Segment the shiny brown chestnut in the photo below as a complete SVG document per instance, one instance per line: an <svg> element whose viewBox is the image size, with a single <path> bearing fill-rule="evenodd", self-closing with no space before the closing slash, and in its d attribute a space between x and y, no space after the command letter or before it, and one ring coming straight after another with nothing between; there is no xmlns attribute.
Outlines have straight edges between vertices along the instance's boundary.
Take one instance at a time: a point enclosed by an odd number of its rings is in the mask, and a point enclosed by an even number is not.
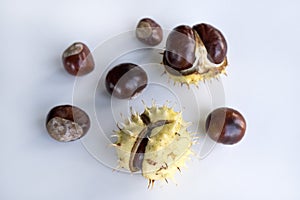
<svg viewBox="0 0 300 200"><path fill-rule="evenodd" d="M163 31L160 25L152 19L148 18L142 18L138 23L136 29L136 36L139 40L145 44L152 46L158 45L162 40L163 38Z"/></svg>
<svg viewBox="0 0 300 200"><path fill-rule="evenodd" d="M147 85L148 81L148 78L146 73L142 68L135 64L131 63L123 63L116 66L109 71L106 77L105 83L107 91L112 95L117 98L122 99L128 99L133 97L140 93Z"/></svg>
<svg viewBox="0 0 300 200"><path fill-rule="evenodd" d="M46 121L46 127L49 134L52 138L58 141L63 142L67 142L76 140L82 137L86 134L90 127L90 121L89 117L84 111L77 107L69 105L61 105L55 107L50 110L47 116Z"/></svg>
<svg viewBox="0 0 300 200"><path fill-rule="evenodd" d="M225 39L222 33L217 29L209 24L202 23L194 26L193 27L193 28L197 33L201 39L208 53L207 57L212 63L219 64L225 59L227 52L227 44Z"/></svg>
<svg viewBox="0 0 300 200"><path fill-rule="evenodd" d="M93 57L89 49L84 43L80 42L75 42L64 51L62 57L63 64L66 71L70 74L76 76L82 76L87 74L93 71L95 65Z"/></svg>
<svg viewBox="0 0 300 200"><path fill-rule="evenodd" d="M196 44L194 32L191 27L183 25L182 25L173 29L170 33L167 39L166 44L166 49L164 53L164 57L163 60L164 64L174 69L179 71L187 69L192 67L195 60L195 52Z"/></svg>
<svg viewBox="0 0 300 200"><path fill-rule="evenodd" d="M243 137L245 133L246 129L246 123L245 119L241 113L231 108L221 107L223 108L220 108L216 109L209 114L206 120L206 124L205 125L206 131L210 138L217 142L225 144L234 144L240 141Z"/></svg>

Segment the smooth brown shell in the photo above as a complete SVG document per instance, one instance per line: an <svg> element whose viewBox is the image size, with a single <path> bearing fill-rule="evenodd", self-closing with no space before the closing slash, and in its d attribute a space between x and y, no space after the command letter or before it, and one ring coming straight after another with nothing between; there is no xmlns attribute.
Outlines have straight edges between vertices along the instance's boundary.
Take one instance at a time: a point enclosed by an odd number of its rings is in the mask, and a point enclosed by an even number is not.
<svg viewBox="0 0 300 200"><path fill-rule="evenodd" d="M188 26L182 25L173 29L169 35L166 42L166 49L165 51L163 60L164 64L178 71L187 69L192 67L195 60L195 51L196 45L194 32L192 28Z"/></svg>
<svg viewBox="0 0 300 200"><path fill-rule="evenodd" d="M220 143L227 144L234 144L240 141L243 137L245 133L246 129L246 122L244 118L241 113L231 108L227 108L223 107L224 108L219 108L211 112L207 117L205 126L207 134L209 135L211 139Z"/></svg>
<svg viewBox="0 0 300 200"><path fill-rule="evenodd" d="M107 91L112 95L117 98L122 99L127 99L131 98L142 91L147 85L148 81L148 78L146 73L142 68L135 64L131 63L123 63L116 66L109 71L106 77L105 83Z"/></svg>
<svg viewBox="0 0 300 200"><path fill-rule="evenodd" d="M209 24L202 23L194 26L193 27L193 28L199 36L203 43L208 53L208 59L212 62L216 64L219 64L223 62L226 56L227 52L227 44L225 39L222 33L217 29Z"/></svg>

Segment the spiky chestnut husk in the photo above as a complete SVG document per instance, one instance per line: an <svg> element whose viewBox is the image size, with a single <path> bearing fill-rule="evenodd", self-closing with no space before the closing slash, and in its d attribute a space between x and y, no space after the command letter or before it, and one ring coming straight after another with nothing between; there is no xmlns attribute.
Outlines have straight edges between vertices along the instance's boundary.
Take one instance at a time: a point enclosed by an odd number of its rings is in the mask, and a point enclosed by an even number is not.
<svg viewBox="0 0 300 200"><path fill-rule="evenodd" d="M166 49L163 54L163 59L162 63L165 68L165 73L176 83L184 84L188 85L188 86L192 84L197 85L200 81L204 81L209 80L214 78L218 79L221 74L226 74L225 70L228 65L226 54L227 50L227 46L226 41L224 37L220 31L213 27L207 24L199 24L191 28L188 26L179 26L174 29L169 36L173 34L177 38L173 41L171 37L170 40L167 40L167 44L172 45L171 42L177 42L181 39L189 42L194 46L194 50L188 49L181 49L183 44L179 45L179 50L173 49L169 51ZM167 52L172 52L175 50L174 55L176 55L176 51L183 51L183 55L187 56L187 60L183 57L180 59L186 60L182 63L175 63L179 61L175 61L174 59L175 65L168 62L168 58ZM216 42L219 45L217 50L219 54L215 54L211 55L213 53L208 51L209 45L215 48ZM189 29L194 33L186 36L185 35L186 30L182 29ZM202 34L204 38L201 39L200 34L203 29L205 34ZM212 34L213 42L208 40L212 40L209 37L209 33ZM194 58L194 61L191 62L191 54ZM180 66L184 63L182 70ZM171 56L169 59L173 60ZM186 39L187 36L190 39Z"/></svg>
<svg viewBox="0 0 300 200"><path fill-rule="evenodd" d="M191 134L186 130L189 124L183 120L181 112L177 112L165 105L161 107L157 107L156 105L152 105L152 107L146 107L144 112L141 114L133 113L116 132L118 139L114 146L116 147L117 155L119 159L119 167L124 168L132 172L137 171L141 169L143 176L149 180L149 186L153 184L155 180L164 180L173 179L174 174L183 167L191 154L192 138ZM137 150L136 146L137 142L141 140L141 133L150 126L155 123L159 125L150 130L149 134L146 136L148 139L146 146L142 155L141 163L140 167L134 163ZM164 121L163 125L158 123Z"/></svg>

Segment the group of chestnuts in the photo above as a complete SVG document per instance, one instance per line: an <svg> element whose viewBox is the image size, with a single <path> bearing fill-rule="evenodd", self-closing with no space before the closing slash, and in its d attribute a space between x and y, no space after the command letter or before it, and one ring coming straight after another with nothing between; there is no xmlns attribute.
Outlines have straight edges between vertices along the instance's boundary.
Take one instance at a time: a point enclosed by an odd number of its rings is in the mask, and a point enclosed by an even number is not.
<svg viewBox="0 0 300 200"><path fill-rule="evenodd" d="M146 106L144 112L139 114L133 111L120 128L115 131L118 140L114 143L119 161L119 166L132 172L141 171L143 176L149 180L149 186L153 185L154 181L172 179L174 175L185 163L191 153L192 137L187 128L189 123L183 120L182 115L166 105L160 106L153 104L150 108ZM209 24L201 23L193 26L181 25L176 27L169 33L161 61L161 64L170 78L179 83L189 85L214 78L218 78L221 74L225 74L227 63L227 43L222 33L217 29ZM78 107L70 105L60 105L51 109L46 118L46 127L50 136L59 142L67 142L77 140L86 134L90 126L90 120L88 114ZM141 66L131 63L121 63L111 69L107 74L105 80L105 85L107 92L115 98L124 99L131 99L141 93L148 83L148 76ZM231 108L224 107L213 110L206 118L205 129L210 138L219 143L228 144L235 144L243 138L246 128L246 122L241 113ZM82 76L92 72L95 66L93 57L89 49L84 43L76 42L69 47L63 52L62 59L65 70L70 74L76 76ZM147 45L154 46L159 44L163 38L163 31L160 25L150 18L144 18L139 21L135 31L137 39Z"/></svg>

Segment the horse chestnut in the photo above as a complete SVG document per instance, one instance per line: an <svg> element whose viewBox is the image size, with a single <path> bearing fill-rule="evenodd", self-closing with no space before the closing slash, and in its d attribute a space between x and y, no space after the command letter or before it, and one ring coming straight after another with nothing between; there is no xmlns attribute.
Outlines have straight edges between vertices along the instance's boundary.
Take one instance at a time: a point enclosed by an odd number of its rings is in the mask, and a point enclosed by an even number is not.
<svg viewBox="0 0 300 200"><path fill-rule="evenodd" d="M80 76L85 75L93 71L95 65L93 57L89 49L84 43L80 42L76 42L70 46L63 52L62 59L64 66L64 67L69 74L76 76Z"/></svg>
<svg viewBox="0 0 300 200"><path fill-rule="evenodd" d="M246 129L246 122L244 118L241 113L231 108L227 108L223 107L224 108L219 108L211 112L207 117L205 126L207 134L211 137L210 138L217 142L225 144L234 144L240 141L243 137L245 133Z"/></svg>
<svg viewBox="0 0 300 200"><path fill-rule="evenodd" d="M178 71L180 71L191 68L196 58L195 53L196 44L195 40L195 36L194 32L191 27L182 25L175 28L169 35L166 44L166 49L167 49L164 54L165 61L164 61L167 65L168 66Z"/></svg>
<svg viewBox="0 0 300 200"><path fill-rule="evenodd" d="M197 32L203 43L207 51L207 57L210 62L217 64L219 64L223 62L226 56L227 50L227 44L225 39L221 32L217 29L212 26L211 25L202 23L197 25L193 26L193 29Z"/></svg>
<svg viewBox="0 0 300 200"><path fill-rule="evenodd" d="M51 109L47 116L46 121L46 127L48 132L51 137L58 141L63 142L67 142L79 139L85 135L89 129L90 125L90 121L89 117L84 111L77 107L69 105L61 105L55 107Z"/></svg>
<svg viewBox="0 0 300 200"><path fill-rule="evenodd" d="M135 64L131 63L123 63L116 66L109 71L106 77L105 83L107 91L112 95L117 98L122 99L126 99L131 98L138 94L139 93L146 87L148 82L148 78L146 73L142 68Z"/></svg>
<svg viewBox="0 0 300 200"><path fill-rule="evenodd" d="M144 18L140 20L136 28L136 37L142 42L148 45L154 46L159 44L162 41L163 37L163 32L161 26L156 22L152 19L148 18Z"/></svg>

